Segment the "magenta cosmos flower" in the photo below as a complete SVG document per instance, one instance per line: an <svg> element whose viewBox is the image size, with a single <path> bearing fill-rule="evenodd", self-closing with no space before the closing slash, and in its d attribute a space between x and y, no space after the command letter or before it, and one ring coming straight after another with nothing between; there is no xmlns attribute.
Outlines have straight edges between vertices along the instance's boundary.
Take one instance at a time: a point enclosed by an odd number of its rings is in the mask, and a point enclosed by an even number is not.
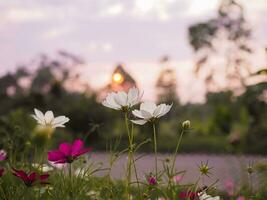
<svg viewBox="0 0 267 200"><path fill-rule="evenodd" d="M60 144L58 150L55 150L48 152L48 160L56 164L61 163L71 163L78 158L78 157L91 151L92 149L91 147L87 148L82 148L84 147L84 143L82 140L78 139L74 141L73 144L65 143Z"/></svg>
<svg viewBox="0 0 267 200"><path fill-rule="evenodd" d="M149 176L148 178L147 176L147 181L149 185L157 185L157 179L153 176Z"/></svg>
<svg viewBox="0 0 267 200"><path fill-rule="evenodd" d="M39 183L42 184L49 184L46 181L49 176L49 174L44 174L40 175L35 172L31 172L27 174L26 172L22 170L18 170L13 168L13 175L21 179L27 187L29 187L34 186L34 185Z"/></svg>

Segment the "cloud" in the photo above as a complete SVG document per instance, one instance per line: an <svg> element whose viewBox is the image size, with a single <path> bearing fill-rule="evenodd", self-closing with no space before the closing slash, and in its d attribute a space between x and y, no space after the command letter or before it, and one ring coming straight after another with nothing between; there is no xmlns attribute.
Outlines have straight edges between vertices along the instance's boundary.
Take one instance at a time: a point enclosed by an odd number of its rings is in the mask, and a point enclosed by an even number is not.
<svg viewBox="0 0 267 200"><path fill-rule="evenodd" d="M117 4L113 4L102 10L100 13L101 16L115 16L119 15L123 12L124 8L123 4L119 3L115 3Z"/></svg>
<svg viewBox="0 0 267 200"><path fill-rule="evenodd" d="M214 11L216 11L219 6L221 1L219 0L191 0L189 6L189 7L185 14L188 16L192 17L196 17L200 16L207 15L207 13Z"/></svg>
<svg viewBox="0 0 267 200"><path fill-rule="evenodd" d="M141 0L135 0L134 5L132 12L133 16L138 18L141 19L157 19L161 21L165 21L170 19L172 14L169 9L170 9L175 0L145 0L147 1Z"/></svg>
<svg viewBox="0 0 267 200"><path fill-rule="evenodd" d="M68 34L72 32L75 29L72 27L59 27L61 28L56 27L58 28L54 28L44 32L42 35L43 38L46 39L54 39Z"/></svg>
<svg viewBox="0 0 267 200"><path fill-rule="evenodd" d="M108 42L90 42L90 43L86 45L86 49L91 53L101 53L110 52L113 48L112 44Z"/></svg>

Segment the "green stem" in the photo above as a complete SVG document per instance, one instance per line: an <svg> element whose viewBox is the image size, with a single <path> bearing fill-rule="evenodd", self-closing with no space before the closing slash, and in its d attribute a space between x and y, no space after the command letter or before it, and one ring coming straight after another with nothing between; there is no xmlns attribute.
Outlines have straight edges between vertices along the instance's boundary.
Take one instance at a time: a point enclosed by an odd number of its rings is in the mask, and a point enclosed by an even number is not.
<svg viewBox="0 0 267 200"><path fill-rule="evenodd" d="M137 183L139 198L141 198L141 194L140 185L138 177L138 175L135 161L134 152L136 151L134 151L132 156L133 160L133 164L135 176ZM133 123L131 123L131 135L132 145L134 141Z"/></svg>
<svg viewBox="0 0 267 200"><path fill-rule="evenodd" d="M126 194L128 199L130 199L130 192L129 190L131 179L132 157L132 139L131 134L129 129L128 120L128 114L129 113L125 112L125 124L128 136L129 144L128 156L127 171L126 188Z"/></svg>
<svg viewBox="0 0 267 200"><path fill-rule="evenodd" d="M153 123L153 134L154 140L153 138L154 142L154 146L155 160L155 174L157 180L158 171L157 166L157 141L156 130L155 123Z"/></svg>
<svg viewBox="0 0 267 200"><path fill-rule="evenodd" d="M184 132L184 131L183 129L178 140L176 148L174 154L173 161L171 169L171 176L173 176L173 172L176 161L177 154L179 149L179 147L181 143Z"/></svg>
<svg viewBox="0 0 267 200"><path fill-rule="evenodd" d="M72 188L72 163L69 163L69 171L70 185L70 195L72 198L73 193Z"/></svg>

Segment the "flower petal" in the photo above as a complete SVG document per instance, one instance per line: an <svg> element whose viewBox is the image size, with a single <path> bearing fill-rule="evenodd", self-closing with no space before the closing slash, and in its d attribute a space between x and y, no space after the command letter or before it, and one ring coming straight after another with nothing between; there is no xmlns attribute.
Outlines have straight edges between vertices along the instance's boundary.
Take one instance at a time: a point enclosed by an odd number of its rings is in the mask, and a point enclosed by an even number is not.
<svg viewBox="0 0 267 200"><path fill-rule="evenodd" d="M39 175L41 176L39 177L41 181L41 182L46 180L49 176L49 174L41 174L43 175Z"/></svg>
<svg viewBox="0 0 267 200"><path fill-rule="evenodd" d="M144 110L148 112L149 112L152 116L154 112L157 107L155 103L153 102L147 101L143 103L140 105L140 110Z"/></svg>
<svg viewBox="0 0 267 200"><path fill-rule="evenodd" d="M14 175L18 177L24 181L28 181L29 180L27 175L25 171L21 170L17 170L14 168L12 168L13 172L13 176Z"/></svg>
<svg viewBox="0 0 267 200"><path fill-rule="evenodd" d="M28 179L32 182L36 181L36 179L37 173L35 172L31 172L28 177Z"/></svg>
<svg viewBox="0 0 267 200"><path fill-rule="evenodd" d="M72 151L72 145L68 143L61 143L59 147L59 151L63 153L65 156L70 156Z"/></svg>
<svg viewBox="0 0 267 200"><path fill-rule="evenodd" d="M127 105L131 107L132 106L138 103L139 101L139 90L135 87L131 88L130 89L127 96Z"/></svg>
<svg viewBox="0 0 267 200"><path fill-rule="evenodd" d="M58 150L54 150L56 151L52 151L48 152L48 160L53 162L61 160L66 158L65 154L62 152Z"/></svg>
<svg viewBox="0 0 267 200"><path fill-rule="evenodd" d="M55 120L52 121L52 125L54 128L59 127L64 127L64 124L68 122L69 120L70 119L64 116L59 116L53 119Z"/></svg>
<svg viewBox="0 0 267 200"><path fill-rule="evenodd" d="M84 142L82 140L78 139L74 141L71 148L71 155L75 155L76 154L83 148L84 144Z"/></svg>
<svg viewBox="0 0 267 200"><path fill-rule="evenodd" d="M35 108L34 110L35 114L36 115L30 115L36 120L37 120L38 123L44 125L45 123L44 114L39 110Z"/></svg>
<svg viewBox="0 0 267 200"><path fill-rule="evenodd" d="M134 123L139 125L143 125L148 121L144 120L130 120Z"/></svg>
<svg viewBox="0 0 267 200"><path fill-rule="evenodd" d="M143 110L140 110L141 113L144 119L151 119L153 117L151 113L147 111Z"/></svg>
<svg viewBox="0 0 267 200"><path fill-rule="evenodd" d="M169 112L173 104L169 105L165 105L163 111L157 116L159 117L163 116Z"/></svg>
<svg viewBox="0 0 267 200"><path fill-rule="evenodd" d="M158 118L158 117L162 112L163 114L163 112L165 109L166 104L161 104L159 105L158 105L153 114L154 117Z"/></svg>
<svg viewBox="0 0 267 200"><path fill-rule="evenodd" d="M4 168L0 168L0 177L2 177L4 173L5 169Z"/></svg>
<svg viewBox="0 0 267 200"><path fill-rule="evenodd" d="M132 113L133 115L139 118L144 118L140 110L133 110Z"/></svg>
<svg viewBox="0 0 267 200"><path fill-rule="evenodd" d="M54 119L54 116L52 111L47 111L45 114L44 119L45 117L45 123L47 124L51 124L53 119Z"/></svg>
<svg viewBox="0 0 267 200"><path fill-rule="evenodd" d="M123 91L119 91L114 97L115 102L119 105L122 106L127 106L127 94Z"/></svg>
<svg viewBox="0 0 267 200"><path fill-rule="evenodd" d="M74 154L73 153L74 158L80 157L79 156L87 153L91 151L92 151L92 147L88 147L88 148L81 149L80 151Z"/></svg>
<svg viewBox="0 0 267 200"><path fill-rule="evenodd" d="M121 107L115 100L114 98L116 94L112 92L113 93L109 93L106 98L102 103L102 105L103 105L110 108L117 110L119 110Z"/></svg>

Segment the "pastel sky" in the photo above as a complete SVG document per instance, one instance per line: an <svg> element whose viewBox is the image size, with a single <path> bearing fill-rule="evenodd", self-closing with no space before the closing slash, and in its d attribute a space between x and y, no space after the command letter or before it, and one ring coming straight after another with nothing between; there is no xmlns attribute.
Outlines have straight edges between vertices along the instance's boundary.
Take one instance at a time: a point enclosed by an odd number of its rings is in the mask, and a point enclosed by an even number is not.
<svg viewBox="0 0 267 200"><path fill-rule="evenodd" d="M21 63L26 63L41 53L45 53L52 56L59 50L65 50L80 56L86 61L85 65L78 67L72 71L81 73L83 81L88 81L93 88L102 88L110 79L110 74L117 62L123 62L126 68L134 77L145 92L145 98L154 99L154 86L157 75L162 67L159 63L159 59L166 54L171 57L171 65L177 72L178 92L183 102L192 101L202 101L204 96L203 83L192 75L194 56L193 52L188 42L187 33L188 26L194 23L202 21L216 15L216 10L220 2L219 0L0 0L0 74L12 71ZM258 49L256 63L255 65L262 65L266 63L266 58L262 49L267 45L267 0L240 0L239 2L244 6L247 18L253 27L255 43Z"/></svg>

